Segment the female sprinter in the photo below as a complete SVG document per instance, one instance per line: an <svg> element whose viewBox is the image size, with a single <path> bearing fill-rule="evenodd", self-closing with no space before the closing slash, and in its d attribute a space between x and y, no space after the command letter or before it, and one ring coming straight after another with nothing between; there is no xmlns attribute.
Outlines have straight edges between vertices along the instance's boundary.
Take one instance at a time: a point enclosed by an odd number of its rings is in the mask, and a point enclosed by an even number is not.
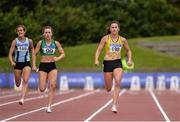
<svg viewBox="0 0 180 122"><path fill-rule="evenodd" d="M41 57L39 68L39 88L41 92L44 92L46 88L47 83L47 79L50 83L49 84L48 102L48 105L46 109L46 112L50 113L52 112L51 107L51 106L53 99L55 91L57 78L58 72L56 67L55 62L60 60L64 58L65 54L63 49L58 41L53 40L52 35L53 37L53 31L52 27L48 26L45 26L43 29L43 35L44 39L43 39L38 42L34 52L34 59L33 70L36 70L36 56L39 51L40 51ZM58 57L55 56L56 48L60 54Z"/></svg>
<svg viewBox="0 0 180 122"><path fill-rule="evenodd" d="M15 82L16 86L19 87L21 83L22 82L22 96L19 102L20 105L23 105L25 96L27 92L28 88L28 81L30 76L31 70L30 57L30 53L29 49L31 49L31 53L33 54L34 52L34 50L33 41L27 37L25 37L26 29L27 28L23 25L18 25L16 29L16 30L18 37L13 40L9 51L9 59L11 64L14 68ZM15 50L15 57L13 61L13 53ZM33 59L33 55L32 56ZM21 80L22 77L22 81Z"/></svg>
<svg viewBox="0 0 180 122"><path fill-rule="evenodd" d="M118 34L120 27L119 23L116 21L112 21L108 27L107 29L108 33L107 35L106 35L102 38L98 47L95 54L95 65L99 66L99 61L98 59L101 52L104 47L105 49L105 53L104 60L103 65L104 63L104 77L106 90L109 91L107 92L111 91L113 79L114 79L115 83L114 91L113 96L113 104L111 110L112 112L117 113L117 104L118 98L120 91L120 82L122 78L123 72L121 60L121 50L123 46L126 49L128 58L128 62L127 60L128 65L131 65L132 63L132 58L131 60L132 55L131 50L128 45L128 43L126 39Z"/></svg>

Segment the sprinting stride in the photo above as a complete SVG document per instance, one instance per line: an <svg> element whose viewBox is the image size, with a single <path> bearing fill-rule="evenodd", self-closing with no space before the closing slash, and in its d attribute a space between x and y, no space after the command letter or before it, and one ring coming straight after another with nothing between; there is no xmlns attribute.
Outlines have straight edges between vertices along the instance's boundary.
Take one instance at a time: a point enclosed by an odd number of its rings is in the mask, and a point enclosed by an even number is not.
<svg viewBox="0 0 180 122"><path fill-rule="evenodd" d="M104 36L101 40L95 54L95 65L99 66L99 56L102 51L103 47L105 50L105 54L103 63L104 67L103 72L104 70L104 78L106 90L109 92L112 88L113 79L114 79L115 83L113 94L113 104L111 110L112 112L117 113L117 104L118 98L120 91L120 84L123 74L123 72L121 60L121 50L123 46L126 49L127 53L127 63L128 65L132 65L132 53L127 41L126 38L123 37L119 35L120 28L120 24L116 21L112 21L109 25L107 29L107 35Z"/></svg>
<svg viewBox="0 0 180 122"><path fill-rule="evenodd" d="M27 37L25 37L26 29L27 28L23 25L18 25L16 29L16 30L18 37L15 38L12 42L9 52L9 57L8 55L11 64L14 68L15 83L17 87L19 87L22 81L22 94L21 98L19 102L20 105L23 105L24 103L25 95L27 94L28 88L28 82L30 75L31 71L30 56L30 49L32 54L32 59L35 57L33 56L34 50L33 41ZM13 57L13 51L15 53L14 60Z"/></svg>
<svg viewBox="0 0 180 122"><path fill-rule="evenodd" d="M58 71L56 67L55 62L56 62L64 58L65 57L65 53L61 45L58 41L56 41L52 38L53 34L53 30L52 27L48 26L45 26L43 29L43 38L45 39L40 40L37 44L36 49L35 47L34 58L35 56L33 63L33 70L37 70L36 63L36 55L37 55L39 51L41 56L39 68L39 90L42 92L44 92L46 88L48 82L46 81L49 81L49 87L48 100L48 104L46 110L46 112L51 113L52 111L51 107L53 100L56 87L56 86ZM57 51L60 55L56 57L56 50L59 50Z"/></svg>

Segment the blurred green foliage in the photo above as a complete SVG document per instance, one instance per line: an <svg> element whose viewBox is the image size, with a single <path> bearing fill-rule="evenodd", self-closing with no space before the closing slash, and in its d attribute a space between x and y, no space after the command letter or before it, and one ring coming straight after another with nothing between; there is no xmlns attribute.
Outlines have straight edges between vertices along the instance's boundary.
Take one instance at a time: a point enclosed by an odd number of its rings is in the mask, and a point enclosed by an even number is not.
<svg viewBox="0 0 180 122"><path fill-rule="evenodd" d="M27 28L27 36L33 39L35 45L40 38L42 33L41 31L43 26L48 25L52 26L54 29L54 37L57 41L59 39L63 46L71 46L90 43L95 43L99 41L102 36L106 34L105 30L107 22L114 20L120 21L121 25L121 30L120 34L127 38L138 37L142 37L164 35L173 35L180 34L180 0L114 0L18 0L14 1L10 0L1 0L0 5L0 38L1 42L0 49L0 56L7 56L10 45L12 41L16 36L15 27L20 24L24 24Z"/></svg>

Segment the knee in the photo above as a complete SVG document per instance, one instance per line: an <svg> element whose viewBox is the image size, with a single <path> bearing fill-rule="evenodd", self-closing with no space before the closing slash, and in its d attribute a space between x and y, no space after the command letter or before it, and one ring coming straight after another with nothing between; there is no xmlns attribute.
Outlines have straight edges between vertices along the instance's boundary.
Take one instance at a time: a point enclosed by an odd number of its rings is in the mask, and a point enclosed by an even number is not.
<svg viewBox="0 0 180 122"><path fill-rule="evenodd" d="M56 84L51 84L50 87L53 91L54 90L56 89Z"/></svg>
<svg viewBox="0 0 180 122"><path fill-rule="evenodd" d="M15 83L17 87L19 87L21 83L20 81L16 81Z"/></svg>
<svg viewBox="0 0 180 122"><path fill-rule="evenodd" d="M23 84L28 84L28 81L27 80L23 80Z"/></svg>
<svg viewBox="0 0 180 122"><path fill-rule="evenodd" d="M115 87L118 88L120 88L120 83L115 83Z"/></svg>
<svg viewBox="0 0 180 122"><path fill-rule="evenodd" d="M39 88L40 92L44 92L45 90L45 88Z"/></svg>

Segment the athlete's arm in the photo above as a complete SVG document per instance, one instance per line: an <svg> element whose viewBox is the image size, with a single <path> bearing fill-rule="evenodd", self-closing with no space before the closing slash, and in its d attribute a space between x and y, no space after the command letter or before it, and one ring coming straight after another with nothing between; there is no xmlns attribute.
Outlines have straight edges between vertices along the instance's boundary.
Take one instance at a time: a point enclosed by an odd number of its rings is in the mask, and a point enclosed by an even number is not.
<svg viewBox="0 0 180 122"><path fill-rule="evenodd" d="M34 47L32 39L29 39L31 52L32 54L32 64L36 64L33 62L35 61L34 58L35 58L34 55Z"/></svg>
<svg viewBox="0 0 180 122"><path fill-rule="evenodd" d="M55 41L58 51L60 55L57 57L55 55L54 60L54 61L58 61L64 58L65 57L65 53L61 45L58 41Z"/></svg>
<svg viewBox="0 0 180 122"><path fill-rule="evenodd" d="M12 57L15 47L15 42L16 44L15 40L13 40L10 48L8 56L10 61L11 65L14 66L16 65L13 59L13 55Z"/></svg>
<svg viewBox="0 0 180 122"><path fill-rule="evenodd" d="M122 37L123 43L124 41L124 46L127 52L128 61L127 62L128 65L132 65L132 53L130 48L128 44L128 41L126 40L127 39Z"/></svg>
<svg viewBox="0 0 180 122"><path fill-rule="evenodd" d="M42 41L40 40L37 44L33 54L33 60L32 58L33 62L32 60L33 66L33 68L31 69L36 70L37 70L36 63L36 59L38 52L39 52Z"/></svg>
<svg viewBox="0 0 180 122"><path fill-rule="evenodd" d="M96 51L95 56L95 65L97 65L98 67L99 63L99 55L101 54L102 50L103 49L105 44L107 40L107 36L104 36L101 40Z"/></svg>

